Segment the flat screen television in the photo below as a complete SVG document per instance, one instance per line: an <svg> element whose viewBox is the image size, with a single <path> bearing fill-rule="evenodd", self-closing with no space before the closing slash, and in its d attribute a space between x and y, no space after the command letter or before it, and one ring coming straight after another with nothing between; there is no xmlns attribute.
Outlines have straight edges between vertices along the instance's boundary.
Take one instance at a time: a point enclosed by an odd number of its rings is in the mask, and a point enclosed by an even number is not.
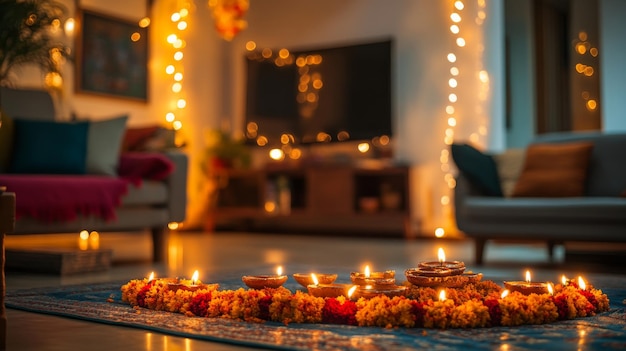
<svg viewBox="0 0 626 351"><path fill-rule="evenodd" d="M322 142L355 141L368 140L385 135L391 137L393 116L392 99L392 39L374 42L336 47L293 51L272 52L268 50L248 53L246 57L247 68L245 134L249 142L261 145L279 145L281 138L288 138L289 142L297 144L306 144Z"/></svg>

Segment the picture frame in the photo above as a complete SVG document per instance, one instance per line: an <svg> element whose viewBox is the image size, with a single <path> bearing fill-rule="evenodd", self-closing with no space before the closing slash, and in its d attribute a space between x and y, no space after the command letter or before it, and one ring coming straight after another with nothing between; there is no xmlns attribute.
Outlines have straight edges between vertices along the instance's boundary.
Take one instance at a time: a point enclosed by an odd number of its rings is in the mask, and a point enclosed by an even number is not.
<svg viewBox="0 0 626 351"><path fill-rule="evenodd" d="M75 91L79 93L84 93L135 100L144 102L148 102L148 29L139 27L138 23L82 9L79 16L79 30L76 38Z"/></svg>

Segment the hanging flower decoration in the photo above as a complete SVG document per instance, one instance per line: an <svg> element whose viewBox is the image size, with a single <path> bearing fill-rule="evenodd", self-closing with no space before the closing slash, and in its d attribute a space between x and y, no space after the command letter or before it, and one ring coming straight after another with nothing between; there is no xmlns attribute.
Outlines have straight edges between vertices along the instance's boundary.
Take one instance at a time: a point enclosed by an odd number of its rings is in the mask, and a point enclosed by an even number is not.
<svg viewBox="0 0 626 351"><path fill-rule="evenodd" d="M249 7L249 0L209 0L208 4L212 12L215 23L216 29L220 36L229 42L241 31L247 27L247 21L243 19Z"/></svg>

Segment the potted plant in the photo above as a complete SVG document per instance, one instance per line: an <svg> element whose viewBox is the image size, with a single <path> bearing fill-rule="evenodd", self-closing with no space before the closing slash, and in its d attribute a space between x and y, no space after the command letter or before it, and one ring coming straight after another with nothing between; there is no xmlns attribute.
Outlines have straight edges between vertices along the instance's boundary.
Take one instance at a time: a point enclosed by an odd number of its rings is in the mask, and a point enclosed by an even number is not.
<svg viewBox="0 0 626 351"><path fill-rule="evenodd" d="M55 38L54 31L61 30L62 21L66 16L66 8L59 2L52 0L0 0L0 86L5 86L11 84L11 73L15 69L28 64L38 66L44 73L55 72L60 78L60 63L63 58L69 57L69 48L62 42L58 36Z"/></svg>

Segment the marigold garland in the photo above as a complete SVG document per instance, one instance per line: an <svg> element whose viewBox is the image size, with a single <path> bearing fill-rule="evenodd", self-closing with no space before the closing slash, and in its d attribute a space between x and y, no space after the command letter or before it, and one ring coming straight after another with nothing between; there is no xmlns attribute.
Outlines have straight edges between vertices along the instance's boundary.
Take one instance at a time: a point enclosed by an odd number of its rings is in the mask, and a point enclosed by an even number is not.
<svg viewBox="0 0 626 351"><path fill-rule="evenodd" d="M609 298L601 291L590 286L584 291L573 281L555 286L553 295L545 294L524 295L516 291L501 299L502 288L492 281L482 281L454 289L446 288L447 300L439 301L437 291L431 288L414 286L409 283L405 283L409 288L406 296L389 297L382 295L369 299L363 298L353 301L344 297L330 298L315 297L299 290L294 293L285 288L255 290L251 289L219 290L217 285L200 286L196 291L169 288L167 279L148 280L139 279L130 281L121 287L122 299L140 312L139 307L201 317L237 319L252 322L274 321L286 324L293 323L317 323L383 327L388 328L396 327L453 328L474 328L498 326L513 326L550 323L556 321L590 316L609 310Z"/></svg>

